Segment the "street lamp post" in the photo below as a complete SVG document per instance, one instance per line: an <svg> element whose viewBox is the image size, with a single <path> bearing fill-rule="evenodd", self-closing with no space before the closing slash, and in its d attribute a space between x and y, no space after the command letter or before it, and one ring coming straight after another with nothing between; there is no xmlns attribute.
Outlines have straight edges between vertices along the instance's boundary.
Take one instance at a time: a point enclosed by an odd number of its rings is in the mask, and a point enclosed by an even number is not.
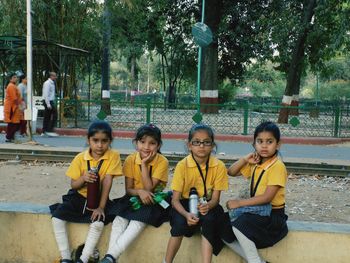
<svg viewBox="0 0 350 263"><path fill-rule="evenodd" d="M199 114L200 110L200 100L201 78L201 73L202 55L202 47L203 46L199 45L198 55L198 59L197 76L197 111ZM204 24L205 14L205 0L202 0L202 10L201 19L201 23Z"/></svg>
<svg viewBox="0 0 350 263"><path fill-rule="evenodd" d="M202 54L202 48L207 46L211 44L213 40L213 35L210 29L207 25L204 24L205 14L205 0L202 0L202 11L201 22L196 23L192 28L192 34L194 38L195 43L199 46L198 51L198 55L197 78L197 110L196 114L192 118L195 122L199 123L202 119L202 117L200 113L201 94L201 76Z"/></svg>
<svg viewBox="0 0 350 263"><path fill-rule="evenodd" d="M29 132L29 141L32 141L32 132L31 123L33 114L32 97L32 82L33 84L32 77L32 19L31 0L27 0L27 4L26 9L27 13L26 15L27 27L26 48L26 55L27 68L26 72L27 80L27 106L25 112L25 118L28 122Z"/></svg>

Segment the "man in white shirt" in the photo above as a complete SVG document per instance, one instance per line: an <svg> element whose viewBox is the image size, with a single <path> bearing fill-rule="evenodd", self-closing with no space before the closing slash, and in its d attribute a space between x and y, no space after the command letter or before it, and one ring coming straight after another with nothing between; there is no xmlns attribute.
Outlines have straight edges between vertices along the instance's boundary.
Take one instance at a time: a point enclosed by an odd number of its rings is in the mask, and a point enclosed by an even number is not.
<svg viewBox="0 0 350 263"><path fill-rule="evenodd" d="M49 75L49 79L44 82L42 91L42 95L44 102L45 111L44 112L43 128L42 130L44 134L51 135L53 136L58 134L53 132L56 125L57 119L57 109L55 103L55 81L57 78L57 76L55 72L50 72Z"/></svg>

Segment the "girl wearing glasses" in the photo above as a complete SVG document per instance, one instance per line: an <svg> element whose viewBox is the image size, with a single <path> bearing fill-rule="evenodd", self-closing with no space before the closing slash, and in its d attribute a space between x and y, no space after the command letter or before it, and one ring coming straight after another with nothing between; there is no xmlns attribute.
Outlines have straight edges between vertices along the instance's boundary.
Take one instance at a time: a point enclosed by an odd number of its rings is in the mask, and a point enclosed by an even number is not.
<svg viewBox="0 0 350 263"><path fill-rule="evenodd" d="M228 189L228 180L227 171L223 162L219 160L211 154L215 146L213 129L205 124L196 124L190 129L187 143L190 154L177 164L171 186L173 192L171 217L170 221L171 227L171 236L168 242L166 256L164 262L168 263L172 263L174 258L180 247L182 242L183 236L190 237L195 233L195 231L200 229L202 238L201 246L202 262L211 262L213 252L216 256L220 251L223 244L219 236L219 226L216 220L223 215L223 209L219 204L221 191ZM189 194L191 188L196 188L198 195L202 201L199 202L198 209L198 216L189 212Z"/></svg>
<svg viewBox="0 0 350 263"><path fill-rule="evenodd" d="M260 257L256 248L265 248L273 245L287 235L288 230L286 222L288 217L285 214L285 190L287 179L287 173L285 165L278 157L278 151L280 147L280 131L277 125L271 122L262 122L255 130L253 147L254 145L255 151L246 155L233 164L228 170L229 175L233 176L240 175L251 179L250 190L250 198L237 200L228 200L227 205L230 216L233 233L229 236L224 237L225 241L229 242L229 247L246 259L248 263L261 263L265 262Z"/></svg>

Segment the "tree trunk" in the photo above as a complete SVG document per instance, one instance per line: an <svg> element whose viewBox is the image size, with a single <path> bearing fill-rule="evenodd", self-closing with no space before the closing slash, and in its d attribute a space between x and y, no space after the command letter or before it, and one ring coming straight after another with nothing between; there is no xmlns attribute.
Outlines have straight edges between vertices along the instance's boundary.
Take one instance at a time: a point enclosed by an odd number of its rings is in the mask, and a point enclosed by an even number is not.
<svg viewBox="0 0 350 263"><path fill-rule="evenodd" d="M109 79L110 73L110 49L109 45L111 36L111 30L110 15L107 0L105 0L104 6L103 21L103 53L101 67L102 84L101 89L102 93L101 96L102 100L101 105L101 110L107 115L111 115L110 98L110 77Z"/></svg>
<svg viewBox="0 0 350 263"><path fill-rule="evenodd" d="M282 106L299 106L299 99L300 84L301 74L303 70L305 53L305 44L307 37L309 31L311 26L311 22L316 6L316 0L308 0L303 3L309 3L304 5L305 9L302 23L300 33L296 42L296 44L292 53L292 57L290 65L288 70L287 81L285 92L282 101ZM278 123L288 123L289 114L298 115L298 111L295 109L281 108L279 114Z"/></svg>
<svg viewBox="0 0 350 263"><path fill-rule="evenodd" d="M218 113L218 105L209 105L212 104L218 104L218 45L216 37L220 21L221 21L223 1L221 0L207 0L205 8L205 17L204 22L211 30L213 34L213 42L208 47L202 48L202 56L201 81L200 79L201 87L200 99L201 105L201 113Z"/></svg>
<svg viewBox="0 0 350 263"><path fill-rule="evenodd" d="M173 109L177 108L176 107L176 90L175 85L173 85L170 81L168 89L168 108Z"/></svg>

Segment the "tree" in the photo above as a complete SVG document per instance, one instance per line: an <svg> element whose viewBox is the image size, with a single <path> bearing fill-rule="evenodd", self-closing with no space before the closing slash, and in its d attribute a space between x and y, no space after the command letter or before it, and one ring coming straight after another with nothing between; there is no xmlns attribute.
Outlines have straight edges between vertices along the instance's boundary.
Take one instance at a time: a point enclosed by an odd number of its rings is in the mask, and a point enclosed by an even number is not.
<svg viewBox="0 0 350 263"><path fill-rule="evenodd" d="M273 47L276 55L269 58L280 65L275 68L287 74L287 80L284 98L281 103L284 105L299 105L297 100L300 90L300 81L309 66L314 73L318 71L324 66L324 62L328 60L337 53L345 42L346 33L349 29L348 17L349 11L349 5L346 0L332 0L328 1L314 0L300 0L296 1L274 1L270 6L270 13L269 20L265 21L270 29L268 42L270 47ZM284 123L288 122L288 114L298 114L285 108L281 110L278 121Z"/></svg>
<svg viewBox="0 0 350 263"><path fill-rule="evenodd" d="M33 35L33 39L38 39L75 47L87 50L91 52L91 61L93 65L100 64L101 56L99 56L101 48L99 45L100 40L99 29L100 25L99 21L101 12L100 4L95 0L78 1L64 0L55 0L51 1L37 0L32 2L32 8L34 15L32 21ZM68 61L69 67L64 69L59 65L50 60L48 50L44 47L40 51L47 56L41 56L36 59L33 64L36 74L33 74L34 90L36 94L41 94L41 86L46 76L43 76L42 72L53 70L58 71L63 75L69 76L66 83L62 83L59 78L59 87L62 87L62 92L64 97L70 97L74 96L74 89L76 84L77 74L76 69L82 71L87 70L86 66L74 56L68 56L64 58ZM9 35L26 36L26 14L26 2L21 0L7 0L0 3L1 18L0 29L0 35Z"/></svg>

